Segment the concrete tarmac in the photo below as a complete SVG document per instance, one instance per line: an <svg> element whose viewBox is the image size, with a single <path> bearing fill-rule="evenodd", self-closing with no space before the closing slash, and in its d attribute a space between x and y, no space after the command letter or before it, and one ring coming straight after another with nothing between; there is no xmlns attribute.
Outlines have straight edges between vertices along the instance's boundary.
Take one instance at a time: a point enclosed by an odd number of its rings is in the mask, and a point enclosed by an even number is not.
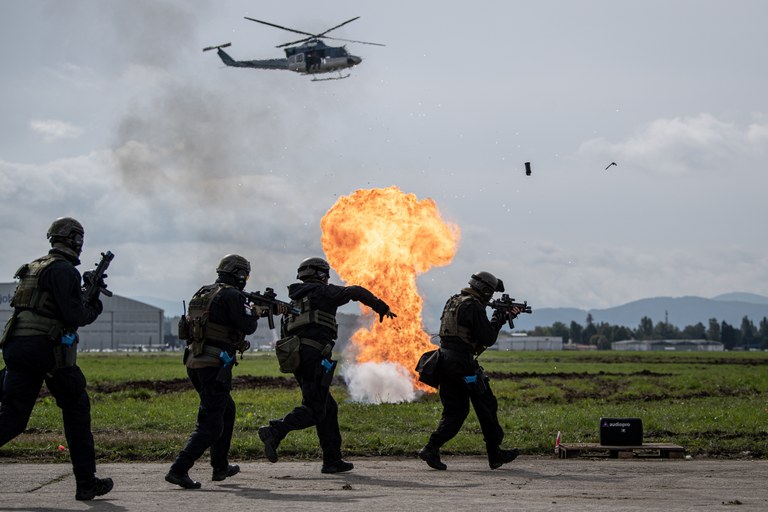
<svg viewBox="0 0 768 512"><path fill-rule="evenodd" d="M0 463L0 510L45 512L87 510L112 512L135 511L147 512L206 511L364 511L434 511L449 512L467 510L478 512L502 510L569 512L731 510L740 512L768 510L768 460L656 459L569 459L521 457L497 470L490 470L484 457L444 457L448 471L434 471L418 458L349 458L356 468L349 473L333 475L320 474L320 461L239 462L241 473L222 482L211 482L211 468L201 461L189 473L204 486L199 490L185 490L163 481L170 464L142 463L98 464L98 475L115 479L113 492L89 502L74 501L75 482L68 464Z"/></svg>

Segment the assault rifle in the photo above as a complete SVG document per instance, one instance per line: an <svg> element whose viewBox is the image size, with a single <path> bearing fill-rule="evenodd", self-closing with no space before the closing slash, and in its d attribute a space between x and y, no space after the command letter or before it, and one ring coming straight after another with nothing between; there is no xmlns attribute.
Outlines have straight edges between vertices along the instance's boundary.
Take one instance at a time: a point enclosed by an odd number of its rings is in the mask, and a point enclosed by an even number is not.
<svg viewBox="0 0 768 512"><path fill-rule="evenodd" d="M83 301L87 305L91 304L97 300L100 293L110 298L114 293L107 289L104 280L107 276L105 273L115 255L109 251L101 253L102 257L94 270L90 271L86 271L83 275L84 284L82 289Z"/></svg>
<svg viewBox="0 0 768 512"><path fill-rule="evenodd" d="M286 306L290 315L298 315L302 312L299 308L290 303L282 301L276 298L276 295L273 288L266 287L263 294L259 292L242 292L249 301L267 307L269 328L273 329L275 328L274 319L274 315L277 314L277 306L281 305Z"/></svg>
<svg viewBox="0 0 768 512"><path fill-rule="evenodd" d="M513 308L522 309L521 313L532 313L532 308L528 306L527 301L520 303L516 303L514 298L510 298L508 294L502 294L501 299L497 299L489 302L488 306L503 313L507 313L508 323L510 330L514 328L513 320L512 316L508 314Z"/></svg>

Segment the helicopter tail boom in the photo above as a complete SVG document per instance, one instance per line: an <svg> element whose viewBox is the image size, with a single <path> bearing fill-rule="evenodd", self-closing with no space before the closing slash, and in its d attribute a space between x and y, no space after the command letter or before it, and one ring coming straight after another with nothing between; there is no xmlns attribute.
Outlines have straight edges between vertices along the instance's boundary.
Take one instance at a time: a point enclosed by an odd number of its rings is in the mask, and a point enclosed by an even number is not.
<svg viewBox="0 0 768 512"><path fill-rule="evenodd" d="M219 57L226 66L237 67L247 67L261 69L276 69L274 70L288 69L288 63L287 59L275 59L259 60L239 61L234 59L221 48L223 48L231 46L230 42L222 45L209 47L206 48L202 51L206 51L216 49Z"/></svg>

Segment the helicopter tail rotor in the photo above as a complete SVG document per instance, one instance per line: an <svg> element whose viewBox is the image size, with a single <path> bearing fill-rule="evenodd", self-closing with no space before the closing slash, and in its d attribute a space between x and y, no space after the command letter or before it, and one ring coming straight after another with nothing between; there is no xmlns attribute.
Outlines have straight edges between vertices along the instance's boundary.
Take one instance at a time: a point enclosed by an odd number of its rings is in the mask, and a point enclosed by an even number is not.
<svg viewBox="0 0 768 512"><path fill-rule="evenodd" d="M231 46L231 41L227 43L215 46L210 46L203 49L203 51L216 50L223 48L226 48Z"/></svg>

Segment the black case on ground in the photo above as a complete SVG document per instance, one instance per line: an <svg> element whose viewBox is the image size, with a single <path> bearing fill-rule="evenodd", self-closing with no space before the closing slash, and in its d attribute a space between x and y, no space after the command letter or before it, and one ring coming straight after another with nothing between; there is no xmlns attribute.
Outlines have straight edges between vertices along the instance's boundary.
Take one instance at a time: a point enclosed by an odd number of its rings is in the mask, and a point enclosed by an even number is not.
<svg viewBox="0 0 768 512"><path fill-rule="evenodd" d="M643 433L642 420L639 418L600 418L600 444L608 446L641 446L643 443Z"/></svg>

